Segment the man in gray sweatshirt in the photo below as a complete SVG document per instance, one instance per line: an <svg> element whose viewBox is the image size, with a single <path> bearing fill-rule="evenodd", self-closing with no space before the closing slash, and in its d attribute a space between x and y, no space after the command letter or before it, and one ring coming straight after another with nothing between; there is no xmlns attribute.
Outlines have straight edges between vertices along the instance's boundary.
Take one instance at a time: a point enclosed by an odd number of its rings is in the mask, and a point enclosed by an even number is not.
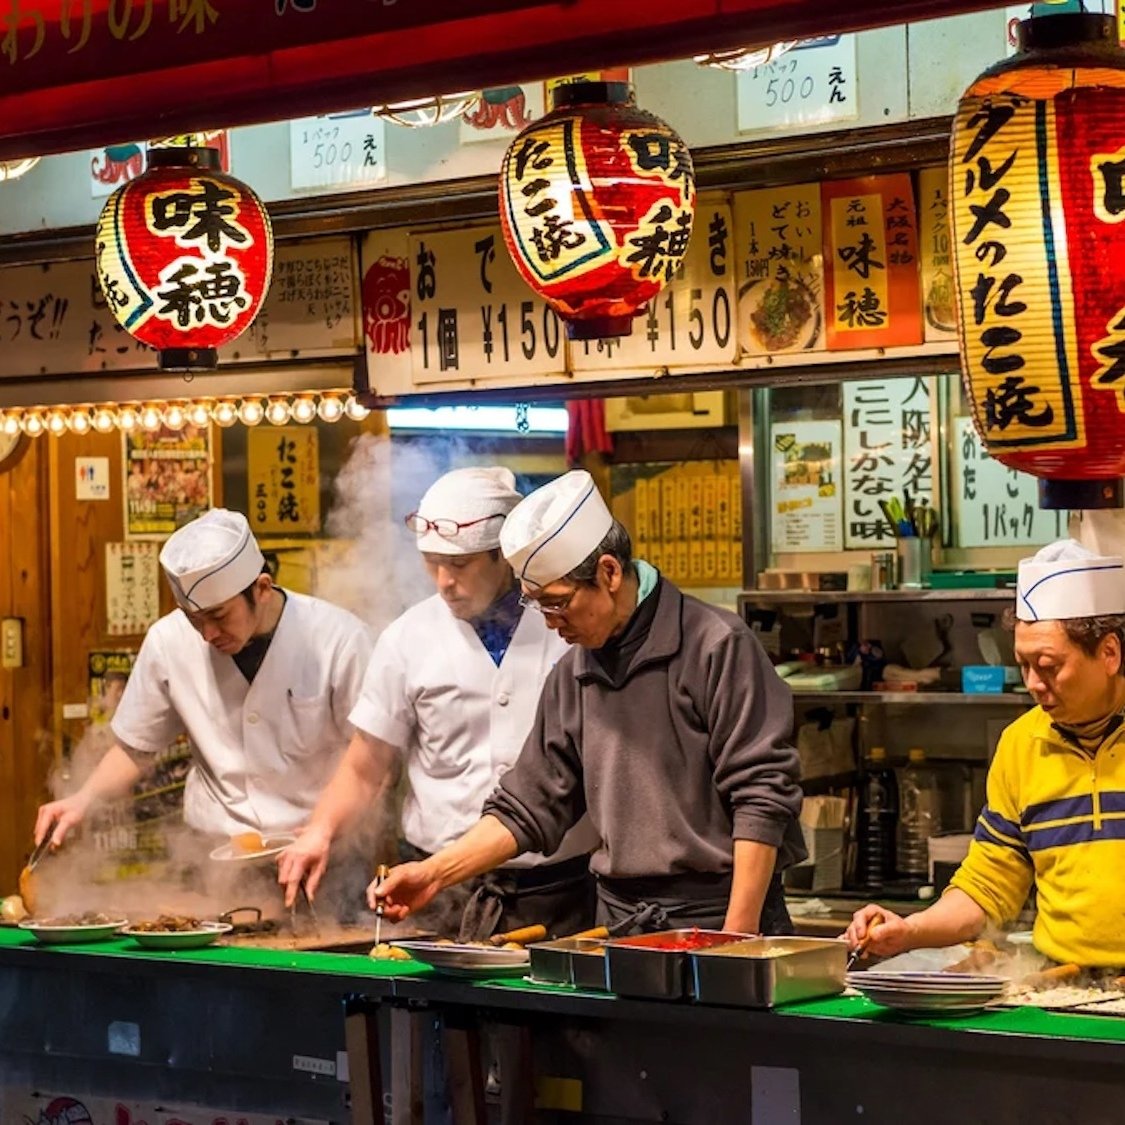
<svg viewBox="0 0 1125 1125"><path fill-rule="evenodd" d="M621 929L657 929L689 925L760 933L791 933L779 872L805 856L797 815L801 804L797 753L789 742L792 714L790 691L775 673L754 635L738 617L685 595L642 560L633 561L629 535L610 513L588 473L570 472L525 498L506 519L500 545L524 587L524 604L538 610L571 646L545 682L535 722L518 761L485 804L482 819L456 842L420 863L397 866L376 892L392 918L419 908L443 888L490 869L524 851L554 852L568 828L587 811L602 840L589 865L598 879L598 922ZM375 905L376 885L367 894Z"/></svg>

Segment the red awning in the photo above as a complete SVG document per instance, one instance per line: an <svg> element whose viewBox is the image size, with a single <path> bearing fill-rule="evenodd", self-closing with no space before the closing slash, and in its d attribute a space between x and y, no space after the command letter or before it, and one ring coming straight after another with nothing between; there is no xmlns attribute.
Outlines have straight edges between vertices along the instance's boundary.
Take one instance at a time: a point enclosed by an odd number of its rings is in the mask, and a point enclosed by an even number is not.
<svg viewBox="0 0 1125 1125"><path fill-rule="evenodd" d="M249 0L0 0L0 160L361 107L377 102L536 79L587 70L689 56L694 53L901 22L994 6L994 0L857 0L845 5L813 0L572 0L538 4L520 0Z"/></svg>

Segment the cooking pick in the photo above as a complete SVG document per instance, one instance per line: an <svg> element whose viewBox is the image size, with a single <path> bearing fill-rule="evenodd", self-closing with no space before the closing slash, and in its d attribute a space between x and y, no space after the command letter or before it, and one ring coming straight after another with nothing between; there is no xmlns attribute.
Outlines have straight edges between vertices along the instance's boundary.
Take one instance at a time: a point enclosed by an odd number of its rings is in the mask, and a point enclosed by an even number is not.
<svg viewBox="0 0 1125 1125"><path fill-rule="evenodd" d="M850 972L857 961L866 954L867 948L873 937L875 929L885 922L885 916L881 914L875 914L871 920L865 936L856 946L849 955L845 970Z"/></svg>
<svg viewBox="0 0 1125 1125"><path fill-rule="evenodd" d="M34 916L37 904L37 898L36 885L33 873L42 859L48 852L53 834L53 830L47 832L43 839L33 850L26 864L19 874L18 881L18 891L29 914Z"/></svg>
<svg viewBox="0 0 1125 1125"><path fill-rule="evenodd" d="M385 864L378 864L376 871L376 905L375 909L376 921L376 925L375 942L377 947L381 942L381 926L384 910L382 899L378 896L378 891L384 881L389 873L389 867Z"/></svg>

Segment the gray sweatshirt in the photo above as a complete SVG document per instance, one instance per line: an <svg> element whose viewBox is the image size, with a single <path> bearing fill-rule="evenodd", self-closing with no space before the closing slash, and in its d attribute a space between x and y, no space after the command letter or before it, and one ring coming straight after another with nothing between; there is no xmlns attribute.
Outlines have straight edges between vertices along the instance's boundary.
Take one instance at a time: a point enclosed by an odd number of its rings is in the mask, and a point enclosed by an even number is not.
<svg viewBox="0 0 1125 1125"><path fill-rule="evenodd" d="M773 670L755 636L739 617L693 599L663 578L651 596L659 598L654 621L620 688L615 689L592 654L576 646L567 652L547 677L534 725L515 764L483 807L513 833L522 851L554 852L569 827L587 810L603 844L592 855L591 869L600 876L623 878L729 872L733 865L733 839L752 840L779 847L779 869L805 857L797 816L802 803L798 754L789 741L792 719L791 692Z"/></svg>

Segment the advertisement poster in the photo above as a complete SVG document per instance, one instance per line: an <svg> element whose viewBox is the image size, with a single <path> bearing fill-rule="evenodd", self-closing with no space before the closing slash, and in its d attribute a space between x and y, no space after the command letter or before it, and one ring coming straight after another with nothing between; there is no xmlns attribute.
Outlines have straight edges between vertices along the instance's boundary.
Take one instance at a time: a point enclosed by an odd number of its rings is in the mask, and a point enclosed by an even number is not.
<svg viewBox="0 0 1125 1125"><path fill-rule="evenodd" d="M125 475L125 530L127 539L163 539L210 508L212 504L211 452L209 428L187 424L180 431L163 427L153 432L136 432L123 435Z"/></svg>
<svg viewBox="0 0 1125 1125"><path fill-rule="evenodd" d="M839 481L841 465L841 425L836 421L777 422L771 429L771 513L773 550L788 552L834 551L843 548L843 527Z"/></svg>
<svg viewBox="0 0 1125 1125"><path fill-rule="evenodd" d="M159 544L154 542L106 543L106 588L107 636L135 636L143 633L159 618Z"/></svg>
<svg viewBox="0 0 1125 1125"><path fill-rule="evenodd" d="M316 534L321 528L318 430L311 427L299 428L289 427L249 430L247 436L248 494L250 498L250 522L257 535L280 535L298 533Z"/></svg>
<svg viewBox="0 0 1125 1125"><path fill-rule="evenodd" d="M920 169L918 174L921 271L925 321L925 337L927 341L957 339L957 312L950 242L948 172L944 166Z"/></svg>
<svg viewBox="0 0 1125 1125"><path fill-rule="evenodd" d="M821 187L825 232L824 260L828 319L828 350L862 349L917 344L923 340L919 270L917 216L911 175L901 174L824 182Z"/></svg>

